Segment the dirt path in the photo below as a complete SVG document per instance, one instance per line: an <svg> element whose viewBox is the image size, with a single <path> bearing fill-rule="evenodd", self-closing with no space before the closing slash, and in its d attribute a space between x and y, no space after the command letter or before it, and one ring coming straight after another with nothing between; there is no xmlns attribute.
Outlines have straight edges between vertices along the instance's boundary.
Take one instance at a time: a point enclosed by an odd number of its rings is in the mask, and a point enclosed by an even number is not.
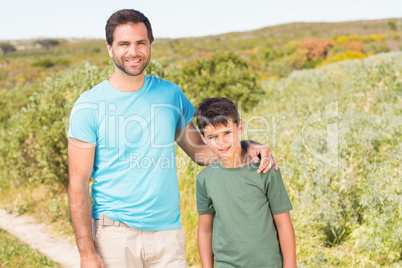
<svg viewBox="0 0 402 268"><path fill-rule="evenodd" d="M37 249L42 253L52 259L60 263L63 267L74 268L79 267L79 255L76 246L71 244L66 240L62 240L57 238L46 230L45 224L37 224L33 218L25 216L18 216L11 214L9 214L5 211L0 209L0 227L6 230L11 234L17 237L22 241L31 247Z"/></svg>

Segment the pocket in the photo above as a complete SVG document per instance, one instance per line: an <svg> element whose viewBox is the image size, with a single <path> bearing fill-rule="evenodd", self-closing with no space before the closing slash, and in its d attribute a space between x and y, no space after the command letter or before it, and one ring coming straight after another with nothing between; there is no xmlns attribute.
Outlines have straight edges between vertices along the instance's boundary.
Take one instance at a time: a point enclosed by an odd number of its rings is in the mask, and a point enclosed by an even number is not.
<svg viewBox="0 0 402 268"><path fill-rule="evenodd" d="M99 220L95 220L93 221L92 230L92 238L95 245L98 241L99 242L103 228L102 229L103 225L101 225Z"/></svg>

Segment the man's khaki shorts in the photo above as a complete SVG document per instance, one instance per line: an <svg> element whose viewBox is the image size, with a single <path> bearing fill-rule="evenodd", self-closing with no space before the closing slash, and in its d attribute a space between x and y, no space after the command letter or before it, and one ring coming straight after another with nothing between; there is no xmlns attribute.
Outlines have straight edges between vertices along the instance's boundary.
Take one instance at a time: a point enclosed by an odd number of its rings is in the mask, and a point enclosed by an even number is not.
<svg viewBox="0 0 402 268"><path fill-rule="evenodd" d="M105 215L101 215L99 220L93 220L93 239L96 250L105 264L107 268L139 267L162 268L177 268L188 267L185 255L186 236L183 227L177 229L164 231L147 231L139 230L129 227L123 223L113 221Z"/></svg>

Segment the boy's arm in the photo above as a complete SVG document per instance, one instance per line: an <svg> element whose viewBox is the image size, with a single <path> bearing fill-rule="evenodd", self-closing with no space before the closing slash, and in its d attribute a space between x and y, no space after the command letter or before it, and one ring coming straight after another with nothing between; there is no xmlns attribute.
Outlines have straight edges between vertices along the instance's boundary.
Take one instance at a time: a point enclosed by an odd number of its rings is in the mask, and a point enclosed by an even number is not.
<svg viewBox="0 0 402 268"><path fill-rule="evenodd" d="M289 212L286 212L278 215L273 215L275 223L277 228L282 252L284 261L284 268L290 268L297 267L296 260L296 256L295 235L293 225L292 225Z"/></svg>
<svg viewBox="0 0 402 268"><path fill-rule="evenodd" d="M199 132L192 122L189 122L186 126L176 131L175 135L175 139L178 144L185 152L196 164L201 165L207 165L214 161L217 157L202 140ZM261 160L260 165L257 171L259 173L261 172L266 173L273 165L276 171L278 169L278 165L276 160L272 155L270 150L265 146L255 142L251 141L242 141L241 144L243 148L252 158L254 162L258 162L260 156Z"/></svg>
<svg viewBox="0 0 402 268"><path fill-rule="evenodd" d="M212 249L212 229L213 223L214 213L210 214L199 214L199 221L197 237L198 243L198 248L202 265L203 268L214 268L214 257Z"/></svg>

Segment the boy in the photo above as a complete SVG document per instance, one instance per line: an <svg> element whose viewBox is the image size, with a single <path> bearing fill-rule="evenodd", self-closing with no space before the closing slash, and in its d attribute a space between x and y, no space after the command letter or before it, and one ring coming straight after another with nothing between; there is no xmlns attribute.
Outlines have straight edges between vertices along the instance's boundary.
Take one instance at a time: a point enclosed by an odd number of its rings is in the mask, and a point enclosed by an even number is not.
<svg viewBox="0 0 402 268"><path fill-rule="evenodd" d="M258 164L253 163L241 147L239 136L242 131L242 124L235 106L232 101L224 98L206 98L199 105L196 116L202 139L219 158L197 176L196 188L197 200L197 210L199 214L198 239L199 252L203 268L214 267L214 261L217 268L222 267L248 267L252 268L273 267L296 267L295 238L294 231L289 214L292 206L283 183L280 172L275 172L272 168L265 174L257 173Z"/></svg>

